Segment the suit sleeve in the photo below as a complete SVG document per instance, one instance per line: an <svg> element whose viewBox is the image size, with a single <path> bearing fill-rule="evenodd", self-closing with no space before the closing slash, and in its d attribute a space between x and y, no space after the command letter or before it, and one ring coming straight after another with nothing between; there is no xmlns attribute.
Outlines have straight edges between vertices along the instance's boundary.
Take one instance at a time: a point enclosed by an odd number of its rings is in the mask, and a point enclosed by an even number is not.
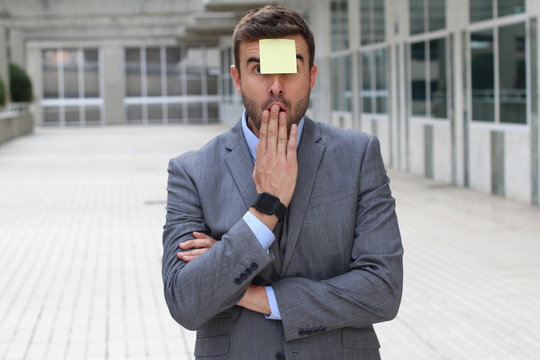
<svg viewBox="0 0 540 360"><path fill-rule="evenodd" d="M402 256L403 252L395 209L395 202L391 195L389 183L380 152L378 140L372 136L367 146L361 165L357 210L353 246L349 271L338 276L320 281L315 281L300 277L285 278L272 284L280 308L286 341L346 327L363 327L379 322L390 320L396 316L401 299L403 274L402 269Z"/></svg>
<svg viewBox="0 0 540 360"><path fill-rule="evenodd" d="M182 165L181 158L174 158L169 163L169 170L166 224L164 225L162 270L165 298L172 317L185 328L195 330L219 313L233 307L241 298L253 278L271 261L266 251L260 244L244 220L240 219L214 246L202 255L188 263L179 260L176 255L180 250L178 246L182 242L193 238L192 231L209 233L202 208L200 195L195 182Z"/></svg>

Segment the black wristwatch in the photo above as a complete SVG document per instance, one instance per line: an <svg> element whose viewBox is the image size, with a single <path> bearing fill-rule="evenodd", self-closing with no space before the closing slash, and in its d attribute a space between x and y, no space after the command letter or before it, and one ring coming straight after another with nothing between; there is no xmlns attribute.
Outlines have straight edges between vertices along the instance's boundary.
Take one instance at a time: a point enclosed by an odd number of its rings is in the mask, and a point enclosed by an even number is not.
<svg viewBox="0 0 540 360"><path fill-rule="evenodd" d="M283 220L287 210L286 206L282 203L279 198L275 196L265 192L258 194L256 199L252 206L259 211L265 214L271 215L275 215L279 221Z"/></svg>

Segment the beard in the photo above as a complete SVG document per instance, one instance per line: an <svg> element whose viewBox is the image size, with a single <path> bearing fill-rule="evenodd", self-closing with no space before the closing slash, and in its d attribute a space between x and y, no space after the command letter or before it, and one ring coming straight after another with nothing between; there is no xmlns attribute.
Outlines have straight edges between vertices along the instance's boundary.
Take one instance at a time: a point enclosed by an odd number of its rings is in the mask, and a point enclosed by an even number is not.
<svg viewBox="0 0 540 360"><path fill-rule="evenodd" d="M306 96L300 99L292 109L291 103L283 97L275 96L271 96L259 107L257 103L243 92L241 92L242 98L248 117L252 122L258 131L261 125L262 112L267 109L269 105L275 102L282 104L290 110L287 119L287 130L289 134L292 124L298 124L306 112L309 105L310 92L308 92Z"/></svg>

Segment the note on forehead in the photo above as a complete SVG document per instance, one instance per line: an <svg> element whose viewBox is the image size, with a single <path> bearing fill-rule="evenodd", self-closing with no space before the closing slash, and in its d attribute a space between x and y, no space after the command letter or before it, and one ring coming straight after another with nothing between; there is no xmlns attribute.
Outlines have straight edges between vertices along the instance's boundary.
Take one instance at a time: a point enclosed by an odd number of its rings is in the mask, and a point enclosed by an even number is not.
<svg viewBox="0 0 540 360"><path fill-rule="evenodd" d="M260 66L261 74L278 74L297 73L296 52L295 40L289 39L261 39L259 42L259 46Z"/></svg>

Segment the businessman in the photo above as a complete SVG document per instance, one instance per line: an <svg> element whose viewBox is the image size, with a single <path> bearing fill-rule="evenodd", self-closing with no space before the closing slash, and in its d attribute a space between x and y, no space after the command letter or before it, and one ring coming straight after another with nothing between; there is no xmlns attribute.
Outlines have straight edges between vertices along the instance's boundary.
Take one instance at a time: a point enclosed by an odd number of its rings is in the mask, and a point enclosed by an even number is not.
<svg viewBox="0 0 540 360"><path fill-rule="evenodd" d="M163 237L163 276L165 297L172 317L185 328L197 330L195 353L197 359L263 360L270 359L379 359L379 343L373 328L374 323L391 320L397 315L402 293L402 247L395 209L377 139L373 136L312 121L305 114L318 71L314 61L315 47L312 33L305 21L294 11L277 5L250 11L237 25L233 34L235 63L230 69L235 87L242 97L245 109L239 122L230 130L212 140L198 151L188 152L170 160L169 169L167 211ZM294 70L266 72L261 40L292 40Z"/></svg>

